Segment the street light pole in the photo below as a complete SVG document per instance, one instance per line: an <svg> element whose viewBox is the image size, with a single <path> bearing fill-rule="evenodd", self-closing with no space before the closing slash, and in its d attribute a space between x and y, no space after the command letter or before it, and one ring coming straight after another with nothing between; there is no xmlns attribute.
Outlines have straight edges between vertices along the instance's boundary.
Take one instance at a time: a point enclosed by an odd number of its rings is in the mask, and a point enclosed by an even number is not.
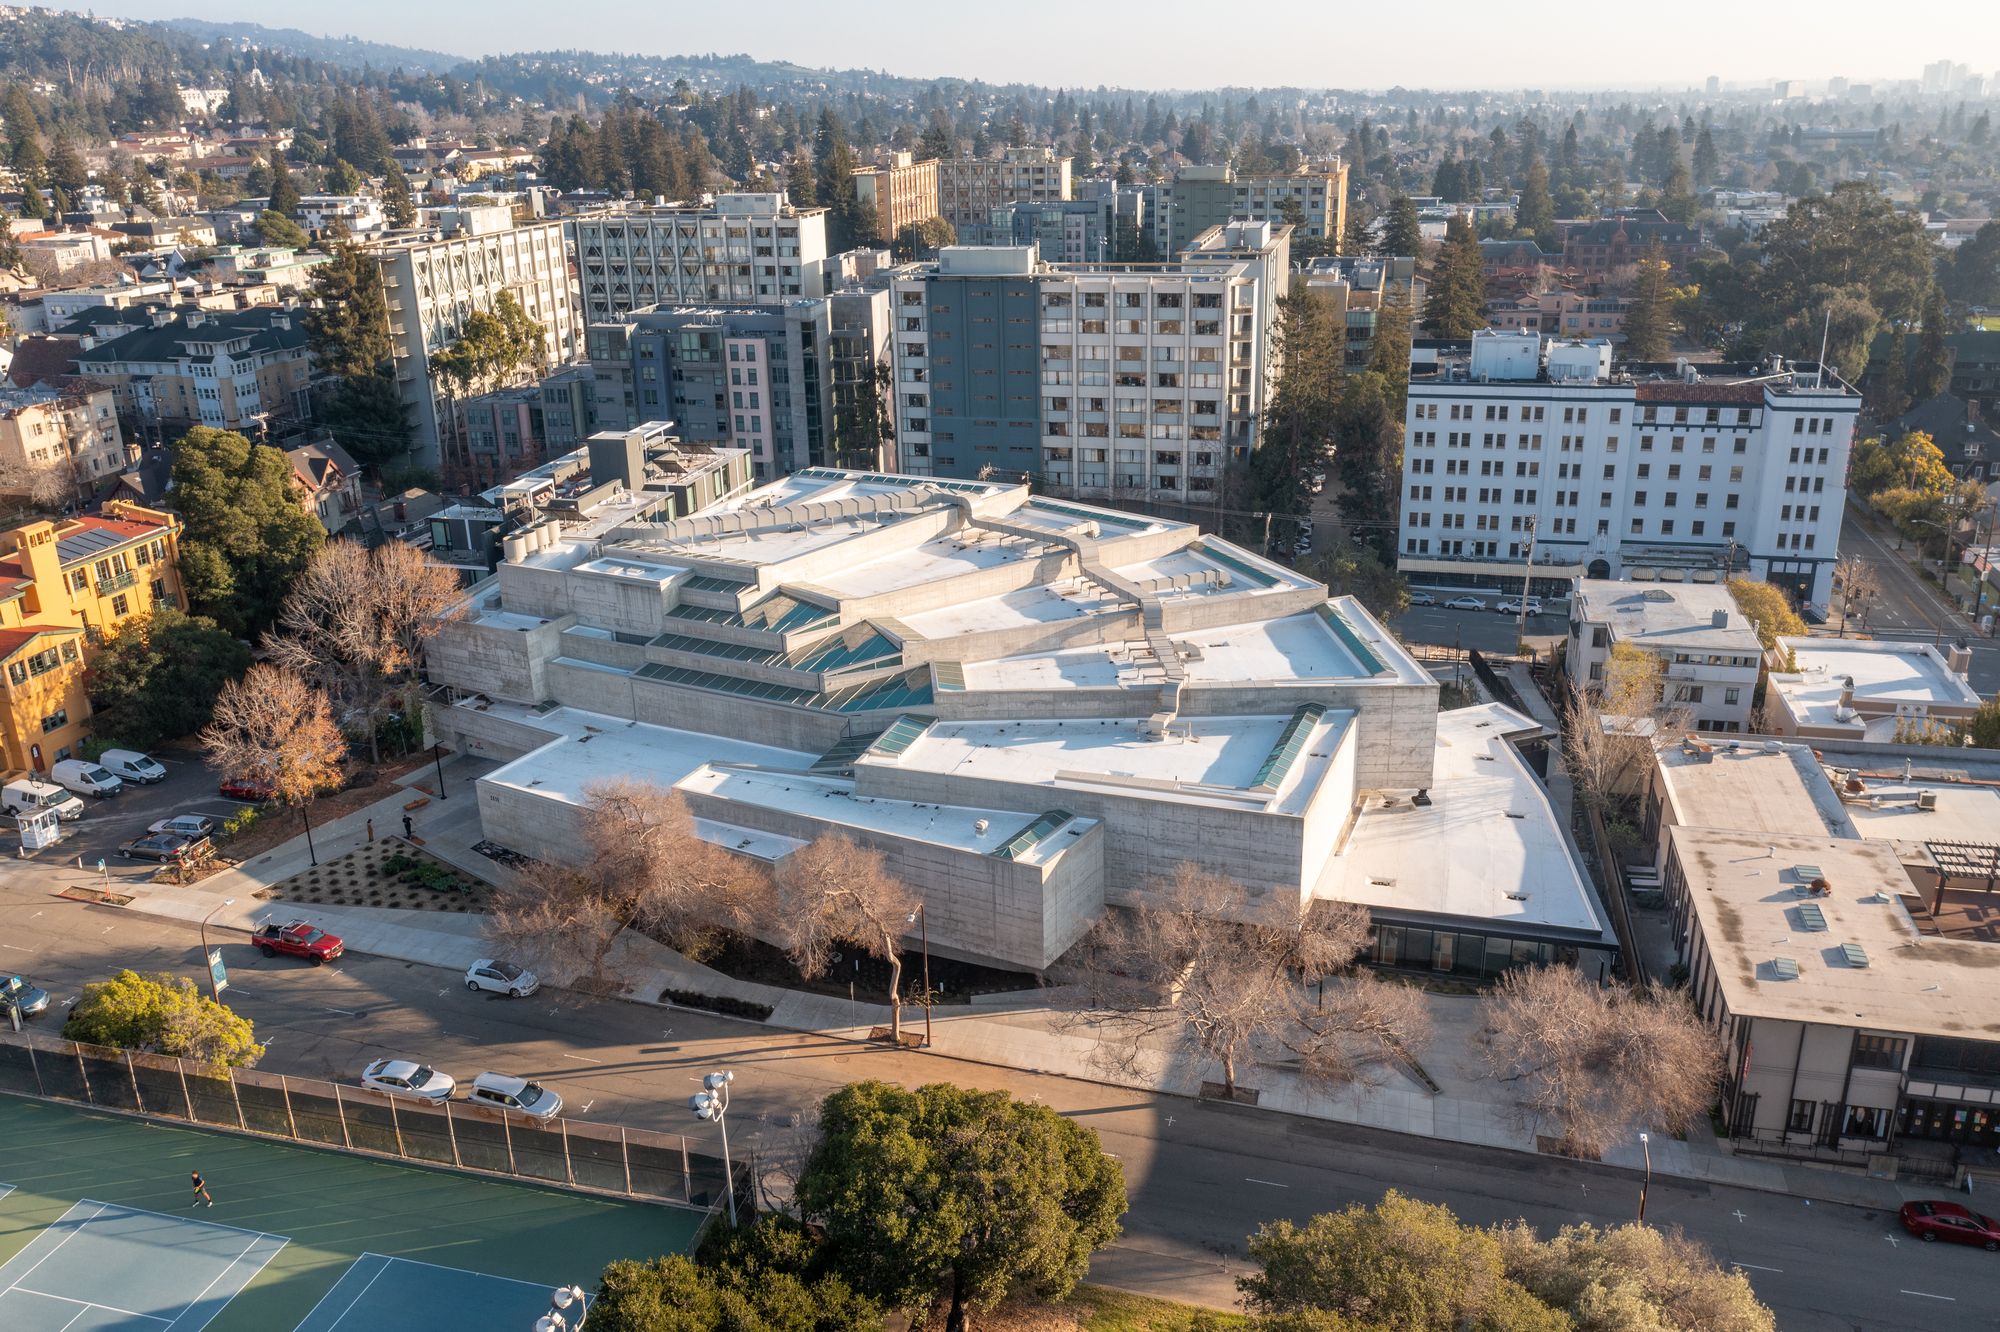
<svg viewBox="0 0 2000 1332"><path fill-rule="evenodd" d="M925 1027L924 1048L929 1049L932 1043L931 1011L934 1001L930 982L928 961L927 913L923 902L919 904L907 919L908 923L919 924L922 953L922 1000L925 1013Z"/></svg>
<svg viewBox="0 0 2000 1332"><path fill-rule="evenodd" d="M588 1310L585 1294L580 1286L557 1287L551 1294L549 1311L537 1319L533 1326L533 1332L577 1332L585 1326ZM569 1320L572 1307L576 1310L574 1321Z"/></svg>
<svg viewBox="0 0 2000 1332"><path fill-rule="evenodd" d="M438 797L441 801L447 799L444 775L442 771L441 752L441 742L435 740L433 745L434 761L438 783Z"/></svg>
<svg viewBox="0 0 2000 1332"><path fill-rule="evenodd" d="M216 1003L220 1003L219 988L216 984L210 952L206 937L206 926L215 914L223 908L234 904L237 899L231 898L224 900L211 909L202 919L199 929L203 954L204 966L208 972L212 998Z"/></svg>
<svg viewBox="0 0 2000 1332"><path fill-rule="evenodd" d="M733 1171L726 1124L730 1084L735 1076L729 1070L708 1073L703 1079L704 1090L689 1098L688 1107L698 1119L718 1124L721 1130L725 1170L725 1192L730 1223L733 1229L738 1223Z"/></svg>
<svg viewBox="0 0 2000 1332"><path fill-rule="evenodd" d="M1637 1219L1640 1224L1644 1223L1651 1173L1649 1135L1642 1132L1639 1137L1644 1154L1645 1169L1639 1201Z"/></svg>

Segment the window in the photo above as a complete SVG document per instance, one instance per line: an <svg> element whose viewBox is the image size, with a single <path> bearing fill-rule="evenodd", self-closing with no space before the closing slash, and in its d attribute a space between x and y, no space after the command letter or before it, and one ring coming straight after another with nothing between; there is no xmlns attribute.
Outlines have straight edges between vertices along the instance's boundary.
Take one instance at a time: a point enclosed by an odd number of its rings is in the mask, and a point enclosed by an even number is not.
<svg viewBox="0 0 2000 1332"><path fill-rule="evenodd" d="M68 723L66 709L59 709L41 719L41 730L44 735L60 729Z"/></svg>
<svg viewBox="0 0 2000 1332"><path fill-rule="evenodd" d="M1727 687L1724 692L1724 702L1726 706L1736 706L1740 704L1741 691L1740 687Z"/></svg>
<svg viewBox="0 0 2000 1332"><path fill-rule="evenodd" d="M129 600L126 595L121 594L113 598L112 607L114 615L123 618L129 613Z"/></svg>
<svg viewBox="0 0 2000 1332"><path fill-rule="evenodd" d="M1809 1099L1796 1099L1791 1102L1791 1107L1787 1122L1787 1130L1791 1132L1809 1133L1813 1125L1816 1103Z"/></svg>
<svg viewBox="0 0 2000 1332"><path fill-rule="evenodd" d="M1899 1037L1864 1034L1856 1035L1852 1062L1855 1067L1898 1069L1902 1065L1906 1041Z"/></svg>

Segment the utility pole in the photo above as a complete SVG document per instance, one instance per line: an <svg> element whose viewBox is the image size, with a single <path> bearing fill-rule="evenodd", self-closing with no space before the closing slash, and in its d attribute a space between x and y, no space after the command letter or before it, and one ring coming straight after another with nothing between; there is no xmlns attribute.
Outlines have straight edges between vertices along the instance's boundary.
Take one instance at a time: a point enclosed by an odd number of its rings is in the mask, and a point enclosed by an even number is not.
<svg viewBox="0 0 2000 1332"><path fill-rule="evenodd" d="M1532 580L1532 568L1536 537L1537 518L1531 514L1527 520L1528 539L1520 603L1517 609L1517 633L1516 656L1523 655L1525 651L1525 623Z"/></svg>

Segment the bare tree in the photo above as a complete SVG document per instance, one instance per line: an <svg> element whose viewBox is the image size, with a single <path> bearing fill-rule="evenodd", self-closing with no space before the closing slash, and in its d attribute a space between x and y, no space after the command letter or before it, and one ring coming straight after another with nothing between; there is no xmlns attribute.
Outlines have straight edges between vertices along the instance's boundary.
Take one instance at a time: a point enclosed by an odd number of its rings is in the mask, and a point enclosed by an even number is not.
<svg viewBox="0 0 2000 1332"><path fill-rule="evenodd" d="M392 542L372 551L357 542L339 539L322 546L291 586L273 632L265 637L265 647L272 660L319 684L347 713L358 713L366 724L371 762L380 762L379 720L400 699L407 715L415 715L413 691L423 647L461 596L455 575L411 547Z"/></svg>
<svg viewBox="0 0 2000 1332"><path fill-rule="evenodd" d="M1844 633L1846 618L1853 613L1860 613L1865 627L1867 606L1879 590L1879 581L1874 566L1857 554L1850 553L1837 560L1834 575L1838 591L1841 617L1840 630Z"/></svg>
<svg viewBox="0 0 2000 1332"><path fill-rule="evenodd" d="M1429 1040L1429 1014L1418 990L1367 972L1344 974L1368 943L1369 914L1357 905L1319 901L1295 904L1275 894L1256 899L1237 881L1183 864L1169 879L1150 886L1139 905L1104 919L1086 942L1075 970L1070 1027L1096 1036L1101 1057L1129 1071L1143 1058L1146 1041L1164 1041L1178 1063L1203 1068L1219 1064L1226 1094L1234 1098L1240 1067L1247 1061L1290 1064L1306 1079L1329 1087L1359 1080Z"/></svg>
<svg viewBox="0 0 2000 1332"><path fill-rule="evenodd" d="M1657 750L1674 742L1693 725L1693 712L1686 702L1671 696L1660 657L1622 642L1614 646L1599 683L1572 696L1562 740L1564 764L1585 802L1601 814L1641 787Z"/></svg>
<svg viewBox="0 0 2000 1332"><path fill-rule="evenodd" d="M802 974L811 979L825 973L837 945L847 945L888 963L892 1042L901 1043L900 941L912 924L919 900L915 893L885 870L882 854L837 834L824 836L785 857L778 865L776 926L780 941Z"/></svg>
<svg viewBox="0 0 2000 1332"><path fill-rule="evenodd" d="M325 695L295 672L274 664L259 663L241 677L224 685L217 698L210 723L198 735L218 769L230 777L267 788L274 798L300 810L310 844L311 832L307 808L317 792L339 786L347 746L334 722Z"/></svg>
<svg viewBox="0 0 2000 1332"><path fill-rule="evenodd" d="M575 864L538 864L500 894L487 927L490 936L531 960L557 984L576 979L601 980L610 951L626 930L636 928L696 959L712 952L726 931L746 931L769 916L768 882L757 865L699 837L684 800L676 792L642 782L619 780L587 786L578 844L589 851Z"/></svg>
<svg viewBox="0 0 2000 1332"><path fill-rule="evenodd" d="M1602 988L1571 966L1511 970L1483 999L1485 1063L1491 1075L1518 1088L1517 1110L1524 1125L1559 1124L1565 1149L1593 1157L1619 1141L1628 1130L1652 1127L1677 1133L1699 1118L1714 1100L1725 1056L1720 1036L1700 1018L1684 996L1659 986Z"/></svg>

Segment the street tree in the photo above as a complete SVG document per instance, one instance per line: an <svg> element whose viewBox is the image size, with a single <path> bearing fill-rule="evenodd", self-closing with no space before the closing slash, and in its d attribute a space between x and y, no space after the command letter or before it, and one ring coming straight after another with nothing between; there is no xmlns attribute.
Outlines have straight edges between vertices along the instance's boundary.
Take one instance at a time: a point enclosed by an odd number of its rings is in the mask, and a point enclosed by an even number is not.
<svg viewBox="0 0 2000 1332"><path fill-rule="evenodd" d="M1353 1203L1339 1213L1315 1215L1302 1225L1285 1219L1265 1223L1248 1241L1248 1257L1258 1270L1236 1281L1246 1307L1267 1332L1566 1332L1570 1321L1508 1276L1502 1243L1494 1233L1462 1222L1445 1206L1413 1199L1391 1188L1377 1204Z"/></svg>
<svg viewBox="0 0 2000 1332"><path fill-rule="evenodd" d="M297 809L310 836L309 805L319 793L339 787L347 747L334 720L326 696L295 672L275 665L259 663L220 689L209 721L199 737L216 769L232 778L263 787L279 802Z"/></svg>
<svg viewBox="0 0 2000 1332"><path fill-rule="evenodd" d="M263 641L269 658L322 688L346 716L358 714L367 729L371 763L380 761L379 730L386 713L394 709L413 719L418 713L417 678L424 644L437 634L461 596L454 573L414 548L395 541L372 549L352 540L334 540L321 548L292 584L273 630Z"/></svg>
<svg viewBox="0 0 2000 1332"><path fill-rule="evenodd" d="M924 1313L940 1298L947 1302L946 1332L968 1332L975 1314L1017 1294L1057 1300L1076 1289L1093 1253L1117 1237L1126 1200L1122 1168L1100 1146L1094 1132L1044 1106L1020 1102L1001 1092L980 1092L938 1083L911 1090L878 1082L860 1082L830 1094L820 1106L820 1141L800 1172L795 1195L802 1218L823 1232L833 1265L859 1289L896 1309Z"/></svg>
<svg viewBox="0 0 2000 1332"><path fill-rule="evenodd" d="M1943 491L1955 481L1941 451L1927 432L1910 431L1894 437L1870 436L1855 443L1850 456L1849 487L1852 492L1872 501L1873 497L1888 490L1900 488L1926 492Z"/></svg>
<svg viewBox="0 0 2000 1332"><path fill-rule="evenodd" d="M685 801L678 793L641 781L619 778L586 785L577 836L570 842L581 854L566 863L537 862L501 892L487 923L489 936L524 958L554 984L609 982L605 967L613 948L626 930L638 930L695 959L710 955L727 934L770 922L769 885L757 865L699 837Z"/></svg>
<svg viewBox="0 0 2000 1332"><path fill-rule="evenodd" d="M1372 547L1352 547L1346 549L1336 547L1297 560L1299 570L1326 584L1334 595L1354 595L1377 620L1389 620L1409 609L1410 591L1407 579L1390 564L1383 561Z"/></svg>
<svg viewBox="0 0 2000 1332"><path fill-rule="evenodd" d="M214 1070L255 1065L265 1049L255 1041L252 1021L202 994L190 979L163 973L146 976L125 968L106 981L86 984L63 1026L64 1038L99 1046L185 1058Z"/></svg>
<svg viewBox="0 0 2000 1332"><path fill-rule="evenodd" d="M1880 581L1872 564L1857 554L1851 552L1840 557L1834 568L1834 583L1841 615L1840 629L1843 633L1849 614L1860 614L1865 619L1867 608L1880 590Z"/></svg>
<svg viewBox="0 0 2000 1332"><path fill-rule="evenodd" d="M195 426L174 445L167 502L183 519L179 569L191 612L213 619L224 630L241 637L253 637L271 623L291 582L326 538L323 527L298 504L290 460L276 447L253 443L239 433Z"/></svg>
<svg viewBox="0 0 2000 1332"><path fill-rule="evenodd" d="M89 656L87 683L95 734L140 750L193 733L209 721L220 689L251 666L251 649L207 618L188 615L170 606L163 605L111 627Z"/></svg>
<svg viewBox="0 0 2000 1332"><path fill-rule="evenodd" d="M1550 1132L1572 1154L1594 1157L1641 1129L1683 1132L1712 1105L1724 1063L1720 1035L1701 1018L1684 995L1661 987L1602 987L1573 966L1512 969L1482 998L1484 1059L1488 1073L1514 1091L1517 1115L1528 1129Z"/></svg>
<svg viewBox="0 0 2000 1332"><path fill-rule="evenodd" d="M1518 1219L1495 1230L1507 1276L1536 1298L1571 1317L1578 1332L1776 1332L1773 1312L1758 1301L1746 1273L1739 1267L1721 1267L1705 1247L1675 1230L1665 1231L1639 1223L1599 1228L1588 1224L1568 1225L1546 1240Z"/></svg>
<svg viewBox="0 0 2000 1332"><path fill-rule="evenodd" d="M1465 338L1488 326L1485 311L1486 296L1482 254L1475 234L1468 220L1460 213L1447 222L1446 235L1433 266L1422 317L1424 331L1434 337Z"/></svg>
<svg viewBox="0 0 2000 1332"><path fill-rule="evenodd" d="M1731 578L1726 585L1738 608L1752 624L1758 634L1760 642L1767 651L1776 648L1778 637L1799 637L1807 634L1808 628L1782 590L1767 582L1745 578Z"/></svg>
<svg viewBox="0 0 2000 1332"><path fill-rule="evenodd" d="M891 1011L891 1040L900 1043L902 1012L900 939L911 928L920 900L916 893L886 871L882 852L861 846L843 835L825 834L779 861L775 876L777 937L802 975L810 979L823 975L842 946L886 962L889 967L888 995Z"/></svg>
<svg viewBox="0 0 2000 1332"><path fill-rule="evenodd" d="M1248 1064L1285 1064L1309 1083L1329 1088L1365 1081L1429 1041L1429 1011L1415 988L1351 966L1369 943L1372 928L1365 909L1345 903L1287 901L1280 889L1254 894L1235 880L1184 863L1167 879L1150 883L1134 906L1105 917L1085 940L1072 980L1066 1027L1093 1040L1099 1060L1127 1072L1160 1055L1189 1072L1220 1072L1224 1096L1236 1098L1239 1071Z"/></svg>

